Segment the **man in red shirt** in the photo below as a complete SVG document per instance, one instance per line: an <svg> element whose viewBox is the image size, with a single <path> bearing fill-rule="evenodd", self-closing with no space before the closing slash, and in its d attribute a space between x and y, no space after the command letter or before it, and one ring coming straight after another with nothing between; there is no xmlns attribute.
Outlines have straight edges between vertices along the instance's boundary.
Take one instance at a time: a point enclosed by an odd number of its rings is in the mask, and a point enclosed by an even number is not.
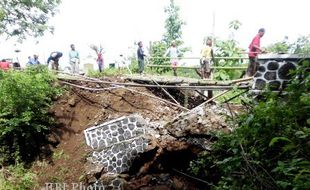
<svg viewBox="0 0 310 190"><path fill-rule="evenodd" d="M0 63L0 70L4 70L4 71L9 69L10 67L9 61L8 63L4 58Z"/></svg>
<svg viewBox="0 0 310 190"><path fill-rule="evenodd" d="M257 57L258 53L262 53L263 52L261 48L260 47L260 38L264 36L265 30L266 29L262 28L260 29L259 29L258 33L253 39L250 45L249 46L249 54L248 52L249 60L249 65L247 69L247 76L251 77L252 76L256 73L258 64L257 61Z"/></svg>

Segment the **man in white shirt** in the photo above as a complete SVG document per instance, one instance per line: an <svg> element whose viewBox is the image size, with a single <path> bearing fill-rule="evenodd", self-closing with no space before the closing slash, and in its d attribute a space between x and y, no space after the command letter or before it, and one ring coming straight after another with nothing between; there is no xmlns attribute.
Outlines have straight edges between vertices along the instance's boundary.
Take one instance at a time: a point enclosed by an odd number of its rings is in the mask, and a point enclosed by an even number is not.
<svg viewBox="0 0 310 190"><path fill-rule="evenodd" d="M80 60L79 53L80 52L76 51L75 46L74 44L71 44L71 51L69 53L69 59L71 67L71 71L73 74L77 73L75 74L79 74L79 64Z"/></svg>

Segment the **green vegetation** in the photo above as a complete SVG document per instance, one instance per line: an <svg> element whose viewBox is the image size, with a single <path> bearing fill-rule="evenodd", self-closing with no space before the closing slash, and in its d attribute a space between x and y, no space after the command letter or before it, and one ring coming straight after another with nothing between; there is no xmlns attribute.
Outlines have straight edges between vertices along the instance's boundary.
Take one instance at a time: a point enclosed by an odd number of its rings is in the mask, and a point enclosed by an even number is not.
<svg viewBox="0 0 310 190"><path fill-rule="evenodd" d="M52 156L52 157L54 161L57 160L64 158L62 159L67 160L69 159L69 156L65 154L63 150L59 150L61 151L55 151Z"/></svg>
<svg viewBox="0 0 310 190"><path fill-rule="evenodd" d="M36 181L37 176L33 173L26 170L22 164L18 164L10 166L7 168L2 168L2 170L0 174L0 190L29 190L33 189L37 185L35 181Z"/></svg>
<svg viewBox="0 0 310 190"><path fill-rule="evenodd" d="M288 37L285 37L284 40L275 43L270 45L266 48L267 51L273 53L289 53L305 55L309 55L310 53L310 35L306 35L308 36L301 36L293 43L289 43L288 41Z"/></svg>
<svg viewBox="0 0 310 190"><path fill-rule="evenodd" d="M0 165L7 163L13 163L17 161L21 161L25 162L30 161L40 152L40 148L42 144L46 140L49 129L53 122L52 118L48 114L48 108L52 102L52 98L61 94L61 90L54 85L54 76L49 72L45 66L40 66L38 67L32 67L22 72L14 71L4 72L0 71L0 151Z"/></svg>
<svg viewBox="0 0 310 190"><path fill-rule="evenodd" d="M44 31L48 30L52 31L53 28L48 26L47 23L50 17L52 17L56 12L56 7L60 4L61 0L50 0L46 1L40 0L0 0L0 35L5 34L8 36L16 36L20 39L25 39L27 35L30 36L35 36L35 37L43 35Z"/></svg>
<svg viewBox="0 0 310 190"><path fill-rule="evenodd" d="M241 62L243 61L242 57L244 57L242 53L242 49L239 47L239 43L235 40L235 34L242 24L238 20L234 20L229 23L230 37L228 40L215 39L215 52L214 50L215 57L229 57L240 58L240 60L238 59L219 59L215 64L216 66L227 67L240 66L244 66L248 64ZM244 71L240 70L219 70L214 72L214 79L217 80L230 80L240 78L240 77Z"/></svg>
<svg viewBox="0 0 310 190"><path fill-rule="evenodd" d="M180 17L180 7L175 4L174 0L170 0L170 2L169 6L165 7L165 10L164 10L167 15L167 17L165 21L165 28L166 30L162 40L152 43L150 49L150 53L151 57L155 57L155 59L152 59L151 62L156 65L170 64L170 63L169 59L167 59L163 58L166 51L170 46L173 41L175 41L178 47L179 46L180 46L184 44L184 43L182 39L182 28L185 24L185 23ZM170 68L156 68L155 70L159 73L165 73L171 70ZM189 48L180 48L181 55L189 50Z"/></svg>
<svg viewBox="0 0 310 190"><path fill-rule="evenodd" d="M182 41L182 26L186 24L185 23L180 17L180 7L175 4L174 0L170 0L170 2L169 6L165 7L165 12L168 16L166 20L165 21L165 27L166 31L163 37L163 41L167 44L170 45L172 41L176 41L177 45L181 45L185 42Z"/></svg>
<svg viewBox="0 0 310 190"><path fill-rule="evenodd" d="M198 160L191 162L191 170L193 174L208 181L213 184L212 189L247 189L251 190L260 189L308 189L310 186L310 146L309 142L310 134L310 74L303 68L309 68L309 62L304 62L303 67L293 74L297 76L288 86L285 93L279 96L271 92L266 92L256 104L252 103L252 109L238 119L238 123L239 127L229 134L220 134L217 142L213 144L213 149L209 152L205 152Z"/></svg>

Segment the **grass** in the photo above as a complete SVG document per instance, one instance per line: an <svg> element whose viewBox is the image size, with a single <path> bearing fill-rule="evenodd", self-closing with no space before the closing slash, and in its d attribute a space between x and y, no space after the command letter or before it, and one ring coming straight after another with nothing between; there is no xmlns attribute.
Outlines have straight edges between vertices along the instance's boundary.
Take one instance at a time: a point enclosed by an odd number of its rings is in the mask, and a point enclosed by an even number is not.
<svg viewBox="0 0 310 190"><path fill-rule="evenodd" d="M7 168L2 168L2 172L0 174L0 190L9 190L7 189L14 190L27 190L34 189L37 185L36 178L37 180L37 175L31 172L25 168L23 164L15 164L17 165L12 165Z"/></svg>
<svg viewBox="0 0 310 190"><path fill-rule="evenodd" d="M60 151L55 151L53 154L52 158L54 159L52 160L58 160L64 158L65 160L69 159L69 156L65 154L63 150L58 150Z"/></svg>

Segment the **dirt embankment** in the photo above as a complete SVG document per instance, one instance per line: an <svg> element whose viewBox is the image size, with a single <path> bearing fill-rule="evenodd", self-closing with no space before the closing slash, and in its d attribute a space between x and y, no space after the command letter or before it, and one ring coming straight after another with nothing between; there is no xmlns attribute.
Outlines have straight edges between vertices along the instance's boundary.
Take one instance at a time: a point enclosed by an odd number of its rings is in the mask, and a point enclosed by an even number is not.
<svg viewBox="0 0 310 190"><path fill-rule="evenodd" d="M198 189L208 187L205 183L187 175L187 169L189 165L189 161L197 157L198 153L204 150L208 150L210 144L213 140L211 133L220 130L226 132L230 130L225 121L225 115L233 114L231 110L212 105L204 107L200 107L184 114L179 114L183 111L172 105L139 93L157 95L161 93L153 89L151 91L145 88L131 88L137 92L134 92L122 87L117 87L112 89L107 85L77 81L74 81L75 85L81 85L88 88L87 90L74 87L69 88L55 103L50 112L57 122L57 125L52 127L52 132L49 138L53 145L57 145L52 148L53 152L52 156L35 163L32 169L39 177L39 185L37 189L45 188L46 183L71 184L90 184L108 180L111 185L111 181L103 174L103 170L99 166L99 171L89 175L88 160L92 151L86 144L84 134L84 130L90 127L124 116L135 114L142 116L150 125L147 130L151 140L148 146L148 150L140 155L132 164L130 170L121 174L116 178L112 178L112 182L123 184L124 189L142 189L146 190L155 189ZM91 91L90 88L107 88L106 90L100 91ZM104 80L113 80L121 83L122 79L112 78ZM115 179L120 179L120 181L113 181Z"/></svg>
<svg viewBox="0 0 310 190"><path fill-rule="evenodd" d="M53 148L53 154L51 158L38 161L34 164L33 169L39 176L39 189L45 186L45 183L64 183L68 184L75 183L79 183L84 180L85 168L84 166L89 149L86 145L83 130L100 123L123 116L126 116L133 113L141 114L144 118L148 118L152 121L168 121L178 114L179 110L172 106L167 104L140 94L134 93L121 88L98 92L92 92L75 88L71 88L60 97L51 108L50 112L56 120L58 125L52 127L52 133L49 138L57 146ZM149 90L142 88L136 88L137 91L150 94ZM99 84L86 84L90 87L95 87Z"/></svg>

